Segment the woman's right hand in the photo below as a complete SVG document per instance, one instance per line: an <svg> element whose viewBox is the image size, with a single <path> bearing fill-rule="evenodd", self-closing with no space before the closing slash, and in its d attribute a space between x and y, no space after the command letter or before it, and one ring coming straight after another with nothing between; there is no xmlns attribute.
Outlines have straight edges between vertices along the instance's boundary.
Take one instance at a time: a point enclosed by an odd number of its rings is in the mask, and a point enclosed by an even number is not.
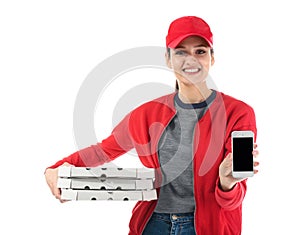
<svg viewBox="0 0 300 235"><path fill-rule="evenodd" d="M53 168L55 169L48 168L47 170L46 168L45 175L44 173L46 181L52 193L55 197L56 198L61 202L65 202L65 200L62 200L61 197L61 192L59 188L57 187L58 175L58 168ZM69 163L65 163L61 166L72 166Z"/></svg>

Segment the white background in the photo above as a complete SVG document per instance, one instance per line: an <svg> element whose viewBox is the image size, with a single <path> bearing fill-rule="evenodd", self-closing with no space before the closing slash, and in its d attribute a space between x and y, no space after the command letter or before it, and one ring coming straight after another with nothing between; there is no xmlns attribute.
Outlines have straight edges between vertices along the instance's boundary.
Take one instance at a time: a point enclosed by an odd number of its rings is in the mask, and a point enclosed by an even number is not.
<svg viewBox="0 0 300 235"><path fill-rule="evenodd" d="M254 0L245 2L236 0L221 1L137 1L11 1L0 2L0 107L1 168L0 172L1 188L1 234L127 234L133 202L72 202L61 204L52 196L45 182L43 172L46 167L77 150L73 135L73 110L77 93L81 85L91 70L98 64L110 56L127 49L142 46L164 46L169 23L176 18L185 15L196 15L204 18L210 25L214 34L216 62L212 71L212 77L219 90L243 100L251 105L256 111L261 166L259 174L248 181L248 190L243 206L243 235L278 234L300 234L298 222L299 202L298 176L299 166L299 104L300 96L297 85L299 77L299 14L296 1L267 1ZM111 127L111 113L104 111L110 107L104 96L95 112L96 119L95 125L98 138L106 137ZM161 70L147 71L148 78L152 76L167 84L174 84L173 77ZM129 79L127 84L135 85L142 82L143 70L126 73L122 78L139 77L140 81ZM106 97L114 97L127 90L116 84L117 89L107 88ZM120 160L119 164L127 164L128 160ZM102 122L101 118L108 120L107 124Z"/></svg>

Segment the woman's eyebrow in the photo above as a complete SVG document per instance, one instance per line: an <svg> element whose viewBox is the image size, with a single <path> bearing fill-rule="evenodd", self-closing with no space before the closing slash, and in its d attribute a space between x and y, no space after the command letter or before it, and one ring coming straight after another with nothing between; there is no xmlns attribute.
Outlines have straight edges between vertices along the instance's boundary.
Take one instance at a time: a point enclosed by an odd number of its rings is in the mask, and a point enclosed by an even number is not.
<svg viewBox="0 0 300 235"><path fill-rule="evenodd" d="M173 49L185 49L185 47L183 46L177 46L177 47Z"/></svg>
<svg viewBox="0 0 300 235"><path fill-rule="evenodd" d="M194 47L194 48L203 47L207 47L209 46L204 44L200 44L195 46ZM178 46L174 49L186 49L186 47L182 46Z"/></svg>
<svg viewBox="0 0 300 235"><path fill-rule="evenodd" d="M198 45L194 47L208 47L208 46L204 44L200 44Z"/></svg>

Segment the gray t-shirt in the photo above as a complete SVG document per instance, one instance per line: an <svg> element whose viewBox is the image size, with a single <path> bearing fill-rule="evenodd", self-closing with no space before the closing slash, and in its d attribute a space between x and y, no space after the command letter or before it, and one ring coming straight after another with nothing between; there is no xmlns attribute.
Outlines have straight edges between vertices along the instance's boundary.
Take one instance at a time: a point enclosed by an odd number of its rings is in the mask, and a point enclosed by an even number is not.
<svg viewBox="0 0 300 235"><path fill-rule="evenodd" d="M175 106L177 113L166 128L160 139L158 154L162 172L163 178L157 205L154 212L163 213L184 213L193 212L195 208L193 178L193 151L194 129L197 122L204 114L207 110L209 106L216 96L216 92L214 90L211 95L203 102L195 104L188 104L184 103L179 99L178 94L175 97Z"/></svg>

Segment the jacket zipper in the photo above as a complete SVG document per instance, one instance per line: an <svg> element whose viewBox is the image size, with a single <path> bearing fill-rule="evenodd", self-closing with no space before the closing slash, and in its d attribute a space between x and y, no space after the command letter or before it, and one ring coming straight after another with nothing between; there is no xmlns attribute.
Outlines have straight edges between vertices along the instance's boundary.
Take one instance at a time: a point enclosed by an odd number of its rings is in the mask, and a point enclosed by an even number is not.
<svg viewBox="0 0 300 235"><path fill-rule="evenodd" d="M196 121L193 131L193 143L192 150L193 162L192 160L193 168L193 181L194 197L195 204L194 217L194 222L195 234L197 235L196 229L197 225L196 220L196 208L197 206L195 194L195 171L194 166L195 150L194 148L195 144L195 132L196 128L200 121L200 119L202 119L205 115L207 112L209 108L202 114L204 115L200 115L197 119L197 123ZM199 130L200 132L200 128L199 126Z"/></svg>
<svg viewBox="0 0 300 235"><path fill-rule="evenodd" d="M195 125L193 131L193 139L192 154L193 159L192 160L193 177L193 181L194 197L195 206L194 213L194 222L195 234L197 234L196 231L196 225L197 227L196 218L196 206L197 202L196 204L195 189L195 176L194 161L195 153L194 149L195 143L194 144L195 140L195 130L199 120L198 120Z"/></svg>

